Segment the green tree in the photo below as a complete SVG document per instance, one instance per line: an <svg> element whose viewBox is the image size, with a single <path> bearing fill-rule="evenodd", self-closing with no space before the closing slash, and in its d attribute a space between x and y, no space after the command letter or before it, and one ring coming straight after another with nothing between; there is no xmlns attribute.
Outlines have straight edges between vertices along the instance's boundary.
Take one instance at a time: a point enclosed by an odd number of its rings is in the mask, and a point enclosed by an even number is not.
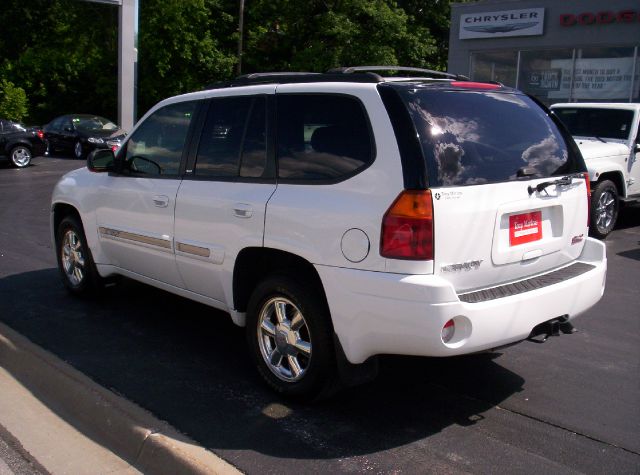
<svg viewBox="0 0 640 475"><path fill-rule="evenodd" d="M31 103L29 118L32 122L45 123L60 114L74 112L89 112L115 117L116 107L117 75L117 8L110 6L72 0L3 0L3 7L0 11L0 49L4 52L0 64L0 76L11 81L26 91Z"/></svg>
<svg viewBox="0 0 640 475"><path fill-rule="evenodd" d="M236 60L233 50L233 42L236 20L232 14L225 11L225 7L220 0L145 0L140 2L138 85L138 100L140 115L158 101L169 96L201 89L205 85L218 80L231 77Z"/></svg>
<svg viewBox="0 0 640 475"><path fill-rule="evenodd" d="M339 66L368 64L430 66L436 54L436 43L425 26L410 23L411 18L395 2L382 0L312 0L308 2L285 0L257 0L249 4L247 14L246 69L255 71L290 70L322 71Z"/></svg>
<svg viewBox="0 0 640 475"><path fill-rule="evenodd" d="M27 114L27 97L24 89L15 86L12 82L2 79L0 82L0 117L14 121L22 121Z"/></svg>

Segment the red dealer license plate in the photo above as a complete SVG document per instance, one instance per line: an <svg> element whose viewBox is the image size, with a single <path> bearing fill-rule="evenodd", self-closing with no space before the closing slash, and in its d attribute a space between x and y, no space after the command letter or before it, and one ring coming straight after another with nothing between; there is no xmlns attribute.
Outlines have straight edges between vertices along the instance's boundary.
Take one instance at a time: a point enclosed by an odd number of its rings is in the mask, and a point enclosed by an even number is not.
<svg viewBox="0 0 640 475"><path fill-rule="evenodd" d="M510 246L514 246L539 240L542 238L542 225L541 212L538 211L510 216L509 234L510 242Z"/></svg>

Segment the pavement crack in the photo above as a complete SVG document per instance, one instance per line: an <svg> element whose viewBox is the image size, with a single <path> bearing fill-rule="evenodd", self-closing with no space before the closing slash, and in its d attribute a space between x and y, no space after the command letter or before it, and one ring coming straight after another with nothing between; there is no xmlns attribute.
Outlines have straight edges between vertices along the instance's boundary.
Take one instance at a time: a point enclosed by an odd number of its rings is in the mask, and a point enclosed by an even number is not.
<svg viewBox="0 0 640 475"><path fill-rule="evenodd" d="M496 405L495 408L541 423L579 436L604 445L609 447L618 449L633 455L640 456L640 453L601 439L563 426L532 415L531 415L515 410Z"/></svg>

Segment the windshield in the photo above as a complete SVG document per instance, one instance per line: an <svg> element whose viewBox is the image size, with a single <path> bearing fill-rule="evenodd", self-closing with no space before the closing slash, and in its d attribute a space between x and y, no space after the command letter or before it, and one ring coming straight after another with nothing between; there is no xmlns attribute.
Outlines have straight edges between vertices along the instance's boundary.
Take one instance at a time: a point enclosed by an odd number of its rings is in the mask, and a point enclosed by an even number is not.
<svg viewBox="0 0 640 475"><path fill-rule="evenodd" d="M543 109L526 96L520 94L479 91L437 90L403 88L398 91L406 103L418 134L427 166L430 186L459 186L510 181L522 177L533 178L546 177L580 171L580 163L568 149L562 134Z"/></svg>
<svg viewBox="0 0 640 475"><path fill-rule="evenodd" d="M555 108L553 111L566 127L573 136L592 137L597 137L605 139L614 139L627 140L630 134L633 117L633 111L629 110L615 109L587 108Z"/></svg>
<svg viewBox="0 0 640 475"><path fill-rule="evenodd" d="M71 120L76 128L85 130L90 131L112 131L118 129L118 126L114 123L105 118L98 116L84 116L80 117L76 116Z"/></svg>

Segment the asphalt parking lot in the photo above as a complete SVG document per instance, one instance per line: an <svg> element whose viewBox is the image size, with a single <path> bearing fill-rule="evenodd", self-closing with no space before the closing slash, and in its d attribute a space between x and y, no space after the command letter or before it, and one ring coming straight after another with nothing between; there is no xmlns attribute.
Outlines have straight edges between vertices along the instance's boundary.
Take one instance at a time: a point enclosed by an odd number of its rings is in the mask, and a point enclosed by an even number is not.
<svg viewBox="0 0 640 475"><path fill-rule="evenodd" d="M601 303L575 322L579 333L553 338L543 344L526 342L499 352L444 360L402 357L383 357L380 375L375 382L346 391L331 400L307 406L283 402L264 387L250 363L242 331L223 313L128 280L110 289L100 300L78 300L67 295L59 279L49 235L49 198L57 177L84 164L70 159L37 158L28 169L17 170L0 161L0 320L98 382L147 409L247 473L369 472L374 473L640 473L640 207L625 208L620 226L606 239L609 263L607 289Z"/></svg>

